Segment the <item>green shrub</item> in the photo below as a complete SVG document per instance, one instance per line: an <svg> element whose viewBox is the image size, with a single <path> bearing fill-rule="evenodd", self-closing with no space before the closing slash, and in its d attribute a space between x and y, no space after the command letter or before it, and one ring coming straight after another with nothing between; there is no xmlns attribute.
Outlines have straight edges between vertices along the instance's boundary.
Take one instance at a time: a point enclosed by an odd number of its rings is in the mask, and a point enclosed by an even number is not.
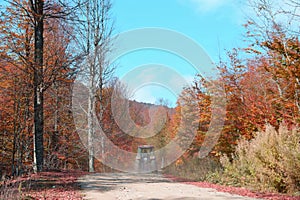
<svg viewBox="0 0 300 200"><path fill-rule="evenodd" d="M236 148L235 153L231 157L225 156L221 157L220 161L223 167L223 171L213 173L208 176L208 180L228 185L243 186L258 190L265 191L287 193L297 193L300 189L300 132L295 129L290 131L282 124L277 132L274 127L268 125L265 132L258 133L252 141L240 140Z"/></svg>

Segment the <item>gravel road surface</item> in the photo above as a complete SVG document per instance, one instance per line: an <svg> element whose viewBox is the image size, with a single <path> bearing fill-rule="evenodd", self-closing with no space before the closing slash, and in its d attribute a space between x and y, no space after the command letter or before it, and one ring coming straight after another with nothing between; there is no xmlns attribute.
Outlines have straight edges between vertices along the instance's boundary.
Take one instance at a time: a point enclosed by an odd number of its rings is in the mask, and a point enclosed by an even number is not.
<svg viewBox="0 0 300 200"><path fill-rule="evenodd" d="M189 200L200 200L204 199L211 200L250 200L254 198L244 197L216 191L215 189L203 188L187 184L172 181L159 174L137 174L117 173L111 174L94 174L85 176L80 179L79 182L81 186L84 199L95 200L182 200L180 199Z"/></svg>

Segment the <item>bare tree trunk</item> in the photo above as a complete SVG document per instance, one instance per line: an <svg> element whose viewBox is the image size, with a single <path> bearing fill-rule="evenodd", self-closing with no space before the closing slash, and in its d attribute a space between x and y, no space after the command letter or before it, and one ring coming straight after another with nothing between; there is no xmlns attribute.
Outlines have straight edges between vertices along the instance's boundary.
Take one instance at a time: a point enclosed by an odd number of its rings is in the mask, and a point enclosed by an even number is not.
<svg viewBox="0 0 300 200"><path fill-rule="evenodd" d="M94 164L94 160L100 153L104 154L104 146L103 141L100 145L103 147L101 152L94 146L97 127L95 127L97 120L101 122L104 108L103 103L103 91L114 70L114 67L110 66L107 61L105 55L110 49L110 44L112 29L112 22L110 16L111 4L111 0L87 0L78 4L82 5L78 10L77 17L79 18L78 23L78 39L80 47L83 49L83 53L86 58L82 69L84 73L83 76L87 79L88 99L88 107L86 112L87 120L87 133L88 167L90 172L95 172ZM100 103L100 107L98 107L98 103Z"/></svg>
<svg viewBox="0 0 300 200"><path fill-rule="evenodd" d="M59 94L59 87L58 82L54 82L54 86L53 84L55 102L54 109L55 107L54 114L54 127L51 138L51 149L52 151L56 151L58 150L59 134L58 126L59 122L59 105L60 101Z"/></svg>
<svg viewBox="0 0 300 200"><path fill-rule="evenodd" d="M39 172L43 170L43 162L44 152L43 141L44 121L43 102L44 104L43 87L43 41L44 21L43 10L44 0L36 0L34 5L32 5L35 16L34 37L35 41L34 52L34 60L35 62L33 84L34 86L34 162L34 171Z"/></svg>
<svg viewBox="0 0 300 200"><path fill-rule="evenodd" d="M90 83L88 103L88 117L87 115L88 121L88 150L89 158L88 156L89 166L89 172L94 172L94 150L94 122L95 102L95 97L93 82L92 78L91 77Z"/></svg>
<svg viewBox="0 0 300 200"><path fill-rule="evenodd" d="M88 127L88 157L89 171L94 173L94 160L95 154L99 153L103 153L104 148L104 144L101 143L102 148L102 152L95 152L94 144L95 126L95 120L102 120L103 110L104 109L102 99L103 101L103 90L105 83L110 77L114 69L111 69L107 66L105 66L105 52L108 47L108 42L111 36L112 29L109 23L109 13L111 6L110 0L87 0L84 8L82 8L82 13L78 14L84 17L85 23L81 26L80 30L84 30L82 35L85 42L84 46L86 55L88 55L87 60L86 66L88 66L87 73L89 82L88 87L89 92L88 95L88 109L87 113ZM100 102L100 108L96 111L96 100ZM99 91L100 95L97 95ZM97 114L99 117L96 116L96 112Z"/></svg>

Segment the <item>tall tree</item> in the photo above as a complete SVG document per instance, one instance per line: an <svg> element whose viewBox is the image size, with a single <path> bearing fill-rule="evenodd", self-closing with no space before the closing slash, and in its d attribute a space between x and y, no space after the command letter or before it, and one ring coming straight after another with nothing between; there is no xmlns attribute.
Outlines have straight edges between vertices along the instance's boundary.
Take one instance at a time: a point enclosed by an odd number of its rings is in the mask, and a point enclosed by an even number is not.
<svg viewBox="0 0 300 200"><path fill-rule="evenodd" d="M32 0L34 1L29 1L30 11L33 17L34 41L34 57L33 78L34 100L34 158L36 166L34 166L34 171L41 172L43 168L44 152L43 142L44 124L44 112L43 108L44 104L44 96L43 65L43 60L44 40L44 36L43 38L44 32L44 0Z"/></svg>
<svg viewBox="0 0 300 200"><path fill-rule="evenodd" d="M66 69L65 73L61 73L64 69L68 67L71 59L66 59L66 55L71 56L71 54L61 53L63 51L68 51L68 40L65 40L66 43L61 45L53 46L52 51L44 51L45 42L44 38L52 35L58 36L60 35L50 34L58 30L57 24L61 24L62 19L66 18L72 9L68 5L61 3L49 1L39 0L22 1L18 0L10 0L5 13L1 14L3 26L1 30L1 34L6 39L2 41L8 48L4 52L2 58L15 65L25 72L31 74L32 82L31 81L33 91L34 141L34 172L43 171L44 155L44 148L43 144L44 132L44 93L56 80L61 75L67 75L68 71ZM45 32L49 34L45 37ZM51 45L48 39L49 46ZM59 29L63 27L62 25ZM25 68L21 66L26 66Z"/></svg>
<svg viewBox="0 0 300 200"><path fill-rule="evenodd" d="M256 53L264 60L260 64L270 75L270 79L276 86L279 94L276 98L276 106L282 108L280 112L281 116L281 121L285 118L289 120L294 119L294 123L298 121L297 117L300 115L300 104L299 57L299 32L300 34L299 26L300 18L299 14L300 10L300 4L298 1L290 0L285 0L278 2L274 0L267 1L263 0L249 0L251 6L256 13L257 18L250 18L247 24L245 25L248 31L248 38L254 39L253 44L246 49ZM252 51L255 47L256 51Z"/></svg>
<svg viewBox="0 0 300 200"><path fill-rule="evenodd" d="M94 161L95 153L94 149L95 121L99 119L101 125L103 114L105 108L104 103L104 88L110 78L111 78L115 68L114 66L110 64L106 57L107 53L111 50L111 44L113 24L110 18L111 6L112 6L110 0L86 0L81 5L78 16L81 18L81 22L78 28L80 44L83 49L85 58L83 71L83 75L87 76L88 100L88 108L87 112L88 126L88 141L89 163L89 171L94 173ZM96 103L97 99L100 103L99 108L99 112L97 112L98 118L96 115ZM104 148L104 144L101 144L102 148Z"/></svg>

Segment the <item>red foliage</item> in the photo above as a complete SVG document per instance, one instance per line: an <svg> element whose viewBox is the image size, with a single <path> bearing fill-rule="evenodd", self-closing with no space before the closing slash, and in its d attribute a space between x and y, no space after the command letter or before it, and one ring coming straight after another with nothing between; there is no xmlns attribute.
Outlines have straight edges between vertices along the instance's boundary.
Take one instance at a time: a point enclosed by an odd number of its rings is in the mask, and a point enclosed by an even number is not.
<svg viewBox="0 0 300 200"><path fill-rule="evenodd" d="M250 197L253 198L259 198L277 200L299 200L300 198L299 196L291 196L275 193L265 193L252 191L248 189L239 187L225 186L220 185L207 182L192 182L189 180L172 176L173 175L165 175L165 177L170 179L174 181L177 181L182 182L186 184L194 185L198 187L207 188L212 188L220 192L223 192L233 194Z"/></svg>
<svg viewBox="0 0 300 200"><path fill-rule="evenodd" d="M82 196L79 191L79 186L77 182L76 182L79 177L88 174L87 172L77 171L63 171L59 172L44 172L36 174L31 174L33 175L18 178L16 181L30 181L31 185L30 190L23 195L29 196L37 200L39 199L64 200L62 199L75 200L81 200Z"/></svg>

